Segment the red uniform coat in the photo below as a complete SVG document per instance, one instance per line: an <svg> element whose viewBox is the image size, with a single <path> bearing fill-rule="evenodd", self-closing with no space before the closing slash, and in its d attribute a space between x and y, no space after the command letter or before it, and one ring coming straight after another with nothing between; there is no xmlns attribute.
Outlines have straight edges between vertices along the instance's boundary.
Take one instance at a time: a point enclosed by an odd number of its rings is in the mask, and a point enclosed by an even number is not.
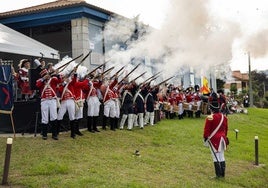
<svg viewBox="0 0 268 188"><path fill-rule="evenodd" d="M194 102L194 95L191 93L190 93L186 95L186 102L189 103Z"/></svg>
<svg viewBox="0 0 268 188"><path fill-rule="evenodd" d="M85 92L85 96L86 100L89 96L97 96L97 89L99 89L102 83L101 81L93 81L93 82L87 79L83 81L83 91Z"/></svg>
<svg viewBox="0 0 268 188"><path fill-rule="evenodd" d="M19 72L18 82L19 80L18 85L20 87L22 95L23 94L31 94L33 93L31 89L30 88L28 73L28 69L27 69L23 67L24 68L19 69L18 74Z"/></svg>
<svg viewBox="0 0 268 188"><path fill-rule="evenodd" d="M182 103L183 103L184 99L184 95L181 93L180 93L176 95L176 100L177 104Z"/></svg>
<svg viewBox="0 0 268 188"><path fill-rule="evenodd" d="M77 78L78 77L74 76L71 81L72 82L66 83L68 84L66 89L66 85L60 85L59 87L59 91L61 96L61 100L63 101L69 99L74 99L75 101L75 92L74 87L76 83L77 79Z"/></svg>
<svg viewBox="0 0 268 188"><path fill-rule="evenodd" d="M41 78L36 81L36 85L38 89L39 88L41 95L41 99L49 99L58 97L56 95L56 89L58 84L61 83L61 79L59 79L56 77L52 77L48 80L44 80ZM48 86L45 85L49 82Z"/></svg>
<svg viewBox="0 0 268 188"><path fill-rule="evenodd" d="M116 97L113 89L117 83L117 79L116 79L111 83L110 82L109 86L102 86L102 89L101 87L103 98L104 96L103 101L104 103L109 100L111 99L115 99Z"/></svg>
<svg viewBox="0 0 268 188"><path fill-rule="evenodd" d="M220 141L221 143L222 138L224 139L225 149L227 145L227 140L228 124L228 120L226 116L224 115L223 114L224 118L223 121L220 127L216 133L210 140L212 144L212 145L216 151L219 151ZM217 128L221 120L222 116L222 114L220 113L216 113L209 115L206 119L204 128L204 132L203 137L206 139L210 136L213 131Z"/></svg>

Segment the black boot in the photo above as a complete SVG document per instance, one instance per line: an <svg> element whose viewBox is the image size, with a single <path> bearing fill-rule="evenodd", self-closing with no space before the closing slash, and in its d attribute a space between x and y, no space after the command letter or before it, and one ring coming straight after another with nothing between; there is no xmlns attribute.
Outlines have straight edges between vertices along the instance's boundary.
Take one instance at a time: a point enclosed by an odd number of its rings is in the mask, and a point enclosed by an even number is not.
<svg viewBox="0 0 268 188"><path fill-rule="evenodd" d="M200 112L199 110L195 112L195 116L196 118L200 118L201 110Z"/></svg>
<svg viewBox="0 0 268 188"><path fill-rule="evenodd" d="M51 121L50 125L51 124L52 139L57 140L58 140L58 133L57 124L57 120L53 120L55 121Z"/></svg>
<svg viewBox="0 0 268 188"><path fill-rule="evenodd" d="M169 119L169 112L167 111L165 111L165 115L166 119Z"/></svg>
<svg viewBox="0 0 268 188"><path fill-rule="evenodd" d="M105 116L103 116L103 120L102 129L105 130L106 130L107 117Z"/></svg>
<svg viewBox="0 0 268 188"><path fill-rule="evenodd" d="M225 161L221 162L220 161L221 167L221 176L224 177L225 177L225 171L226 165Z"/></svg>
<svg viewBox="0 0 268 188"><path fill-rule="evenodd" d="M76 120L75 121L75 134L79 136L83 136L83 135L80 131L79 129L80 119Z"/></svg>
<svg viewBox="0 0 268 188"><path fill-rule="evenodd" d="M60 132L61 120L57 120L57 134L61 133Z"/></svg>
<svg viewBox="0 0 268 188"><path fill-rule="evenodd" d="M74 139L75 139L75 129L74 120L72 120L71 122L70 120L70 125L71 133L70 137Z"/></svg>
<svg viewBox="0 0 268 188"><path fill-rule="evenodd" d="M216 177L217 178L221 177L222 175L221 170L221 166L220 162L214 162L215 171Z"/></svg>
<svg viewBox="0 0 268 188"><path fill-rule="evenodd" d="M114 117L116 118L115 119L114 123L115 129L116 129L120 128L118 126L119 118Z"/></svg>
<svg viewBox="0 0 268 188"><path fill-rule="evenodd" d="M42 138L43 140L47 140L48 124L41 124L42 128Z"/></svg>
<svg viewBox="0 0 268 188"><path fill-rule="evenodd" d="M94 132L92 128L93 118L92 116L88 116L87 119L87 128L89 132Z"/></svg>
<svg viewBox="0 0 268 188"><path fill-rule="evenodd" d="M100 132L97 128L98 116L93 116L93 131L98 132Z"/></svg>
<svg viewBox="0 0 268 188"><path fill-rule="evenodd" d="M115 121L115 118L111 118L110 116L110 130L116 131L115 130L115 123L114 125Z"/></svg>

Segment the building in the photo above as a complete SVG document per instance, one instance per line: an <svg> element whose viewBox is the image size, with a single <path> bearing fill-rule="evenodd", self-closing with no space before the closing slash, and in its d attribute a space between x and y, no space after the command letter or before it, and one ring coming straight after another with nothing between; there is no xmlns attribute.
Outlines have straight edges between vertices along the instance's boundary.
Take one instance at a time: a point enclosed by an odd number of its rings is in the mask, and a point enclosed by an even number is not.
<svg viewBox="0 0 268 188"><path fill-rule="evenodd" d="M224 87L225 89L224 88L225 93L229 93L231 92L231 88L236 89L237 89L237 94L241 93L244 90L248 90L249 86L249 77L248 73L242 73L239 71L232 71L232 80L227 80Z"/></svg>

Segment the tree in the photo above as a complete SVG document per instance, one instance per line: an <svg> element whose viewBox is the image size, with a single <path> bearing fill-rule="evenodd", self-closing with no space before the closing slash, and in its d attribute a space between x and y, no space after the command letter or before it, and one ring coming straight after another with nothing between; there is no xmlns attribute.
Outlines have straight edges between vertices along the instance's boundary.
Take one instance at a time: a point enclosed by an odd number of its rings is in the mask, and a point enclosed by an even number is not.
<svg viewBox="0 0 268 188"><path fill-rule="evenodd" d="M268 78L266 74L262 71L258 72L255 70L251 72L252 78L252 88L254 95L254 102L261 104L261 103L264 104L268 103L265 97L266 90L266 86L268 81ZM264 105L265 106L267 105Z"/></svg>

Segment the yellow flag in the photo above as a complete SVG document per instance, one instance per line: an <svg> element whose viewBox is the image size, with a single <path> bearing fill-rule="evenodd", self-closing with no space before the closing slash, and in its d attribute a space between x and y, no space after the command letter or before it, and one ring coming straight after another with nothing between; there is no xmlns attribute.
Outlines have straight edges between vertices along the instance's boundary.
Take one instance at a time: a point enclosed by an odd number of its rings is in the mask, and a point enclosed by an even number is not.
<svg viewBox="0 0 268 188"><path fill-rule="evenodd" d="M201 91L203 94L209 94L210 92L210 91L207 78L205 77L203 77Z"/></svg>

